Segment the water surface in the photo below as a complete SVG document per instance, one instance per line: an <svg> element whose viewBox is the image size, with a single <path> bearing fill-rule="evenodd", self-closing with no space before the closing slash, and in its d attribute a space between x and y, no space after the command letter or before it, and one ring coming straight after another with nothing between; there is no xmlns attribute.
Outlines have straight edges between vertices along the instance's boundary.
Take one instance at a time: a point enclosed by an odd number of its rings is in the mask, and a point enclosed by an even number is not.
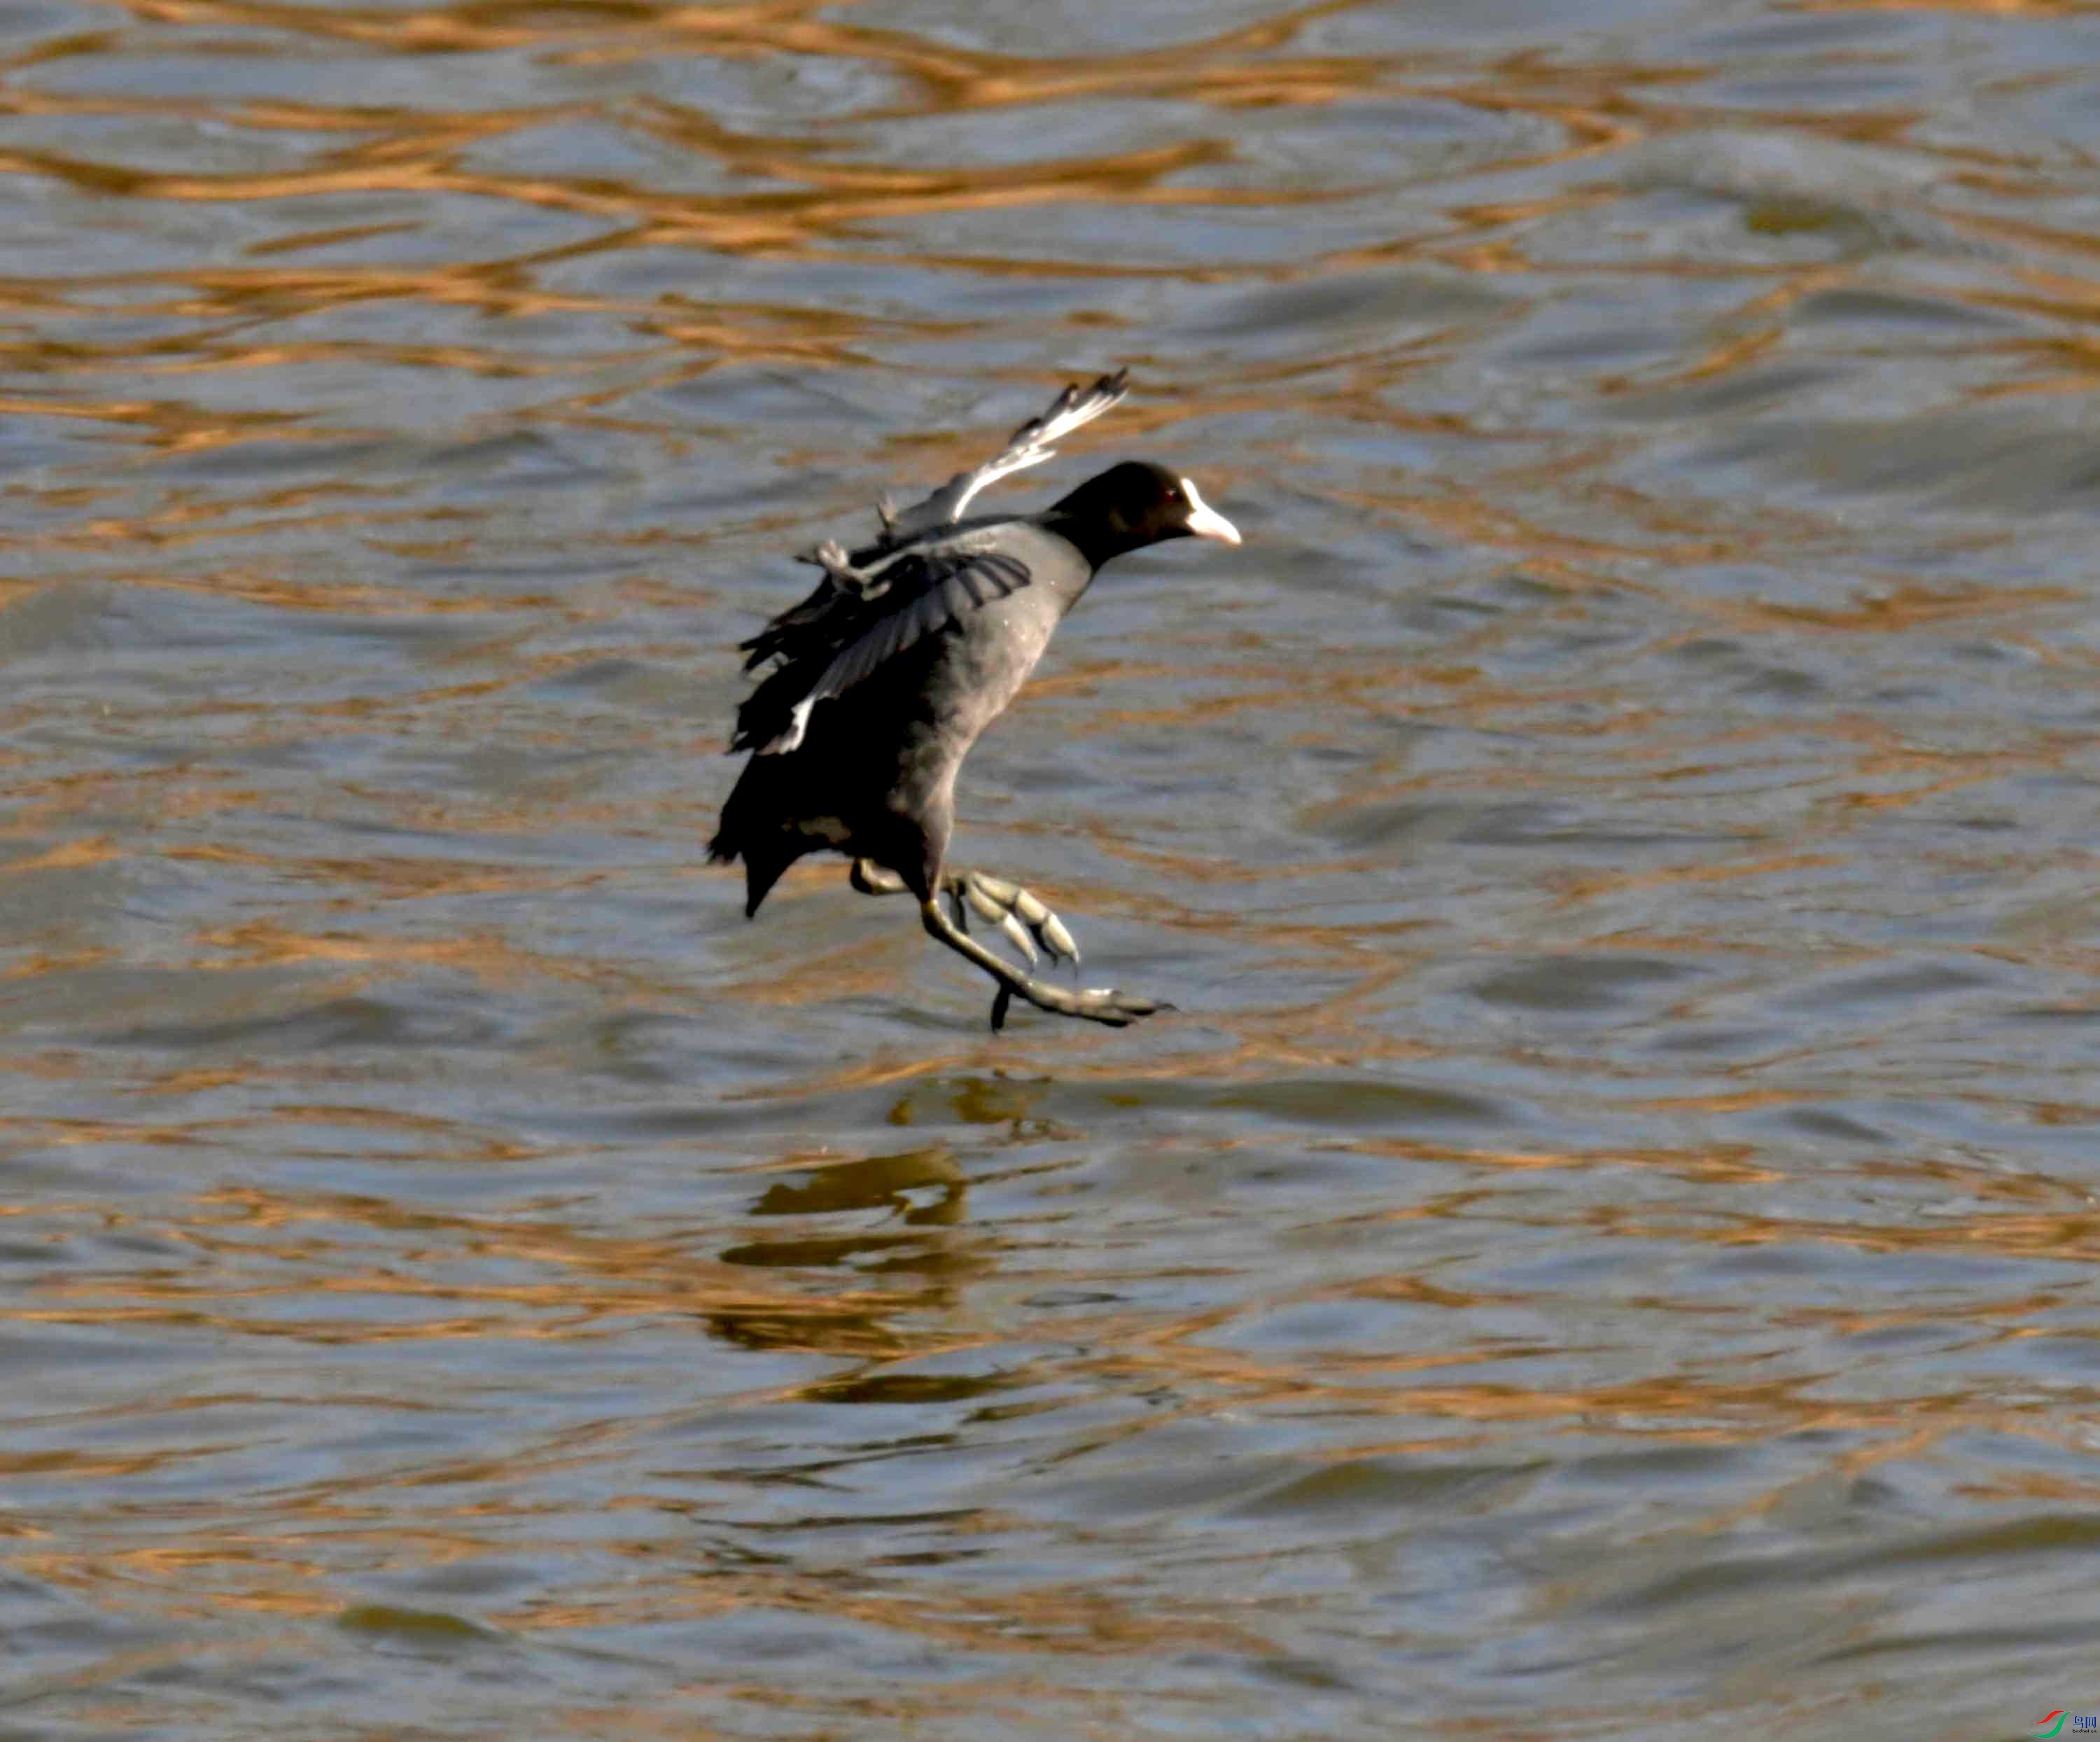
<svg viewBox="0 0 2100 1742"><path fill-rule="evenodd" d="M0 1727L9 1737L1096 1737L2000 1738L2100 1704L2093 1046L2100 1021L2093 393L2100 382L2100 16L2085 6L1584 0L1565 5L396 3L24 0L0 24ZM741 636L806 585L788 552L867 526L877 493L968 464L1067 380L1127 363L1132 400L1002 499L1038 502L1123 453L1176 464L1249 535L1240 552L1171 545L1111 570L966 772L958 855L1039 888L1088 947L1088 979L1173 999L1180 1014L1120 1034L1022 1012L994 1039L983 980L814 860L747 926L735 874L706 867Z"/></svg>

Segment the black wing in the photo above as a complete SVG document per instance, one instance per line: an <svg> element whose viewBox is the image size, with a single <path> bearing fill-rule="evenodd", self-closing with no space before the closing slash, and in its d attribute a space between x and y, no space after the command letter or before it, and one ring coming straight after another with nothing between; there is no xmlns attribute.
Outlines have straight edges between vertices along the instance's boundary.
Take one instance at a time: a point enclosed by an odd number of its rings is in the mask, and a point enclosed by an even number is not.
<svg viewBox="0 0 2100 1742"><path fill-rule="evenodd" d="M801 741L810 712L818 702L843 693L921 640L961 621L963 614L1030 584L1030 571L1020 559L989 547L989 540L966 536L949 540L929 540L893 554L879 548L853 555L856 570L868 583L863 589L826 576L808 598L770 621L759 634L742 643L749 670L772 657L781 662L739 707L730 750L792 751Z"/></svg>
<svg viewBox="0 0 2100 1742"><path fill-rule="evenodd" d="M922 501L899 512L883 511L889 539L893 541L929 532L960 520L977 493L1008 475L1044 462L1056 455L1051 444L1098 418L1121 401L1128 391L1128 370L1101 376L1083 391L1076 383L1068 386L1044 412L1017 427L999 453L973 471L957 474Z"/></svg>

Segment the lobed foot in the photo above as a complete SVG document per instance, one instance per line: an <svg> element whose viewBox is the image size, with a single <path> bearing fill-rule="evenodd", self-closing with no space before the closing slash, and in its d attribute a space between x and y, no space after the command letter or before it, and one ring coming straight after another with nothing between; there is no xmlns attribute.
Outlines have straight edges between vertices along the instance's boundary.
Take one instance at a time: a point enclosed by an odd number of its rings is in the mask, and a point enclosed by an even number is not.
<svg viewBox="0 0 2100 1742"><path fill-rule="evenodd" d="M969 909L995 923L1034 964L1039 946L1054 960L1079 960L1079 952L1068 930L1040 899L1014 883L981 873L963 872L943 878L940 887L954 904L956 917L951 921L937 899L921 902L922 922L929 934L985 970L998 984L990 1020L995 1032L1003 1028L1016 996L1046 1011L1121 1028L1173 1006L1109 988L1065 989L1036 979L971 937L964 928L964 916ZM876 895L903 892L907 886L901 876L864 858L854 859L850 881L862 893Z"/></svg>
<svg viewBox="0 0 2100 1742"><path fill-rule="evenodd" d="M995 1032L1003 1027L1016 996L1050 1013L1078 1018L1119 1028L1169 1007L1155 1001L1105 988L1068 990L1037 980L971 937L943 911L938 899L921 903L922 921L929 934L977 965L993 978L998 985L991 1014L991 1026ZM1008 918L1021 910L1016 902L1005 909ZM997 906L996 895L986 895Z"/></svg>
<svg viewBox="0 0 2100 1742"><path fill-rule="evenodd" d="M952 876L946 885L959 923L967 925L966 912L971 909L998 928L1033 966L1038 960L1038 944L1053 962L1068 959L1078 964L1081 954L1072 935L1056 914L1031 891L1010 882L979 872L966 871Z"/></svg>
<svg viewBox="0 0 2100 1742"><path fill-rule="evenodd" d="M854 565L845 549L837 540L826 540L810 550L800 554L796 559L821 567L835 586L858 594L864 599L871 599L880 597L888 589L889 583Z"/></svg>
<svg viewBox="0 0 2100 1742"><path fill-rule="evenodd" d="M1002 1030L1016 992L1039 1007L1051 1012L1095 1021L1114 1028L1125 1027L1142 1018L1173 1006L1138 996L1123 994L1110 988L1070 992L1028 979L1019 985L1002 980L995 994L990 1024L995 1032Z"/></svg>

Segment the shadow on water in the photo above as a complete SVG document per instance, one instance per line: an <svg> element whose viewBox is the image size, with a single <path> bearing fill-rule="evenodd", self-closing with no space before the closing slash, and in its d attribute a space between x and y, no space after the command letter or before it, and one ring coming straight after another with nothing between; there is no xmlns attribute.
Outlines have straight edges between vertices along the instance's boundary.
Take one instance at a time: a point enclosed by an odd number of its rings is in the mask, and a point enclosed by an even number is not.
<svg viewBox="0 0 2100 1742"><path fill-rule="evenodd" d="M2092 566L2093 16L2080 7L1590 0L1548 19L1526 7L676 6L620 0L416 7L52 0L0 18L0 1722L27 1735L2010 1735L2092 1696L2094 884ZM1171 997L1180 1014L1119 1035L1025 1016L992 1038L981 982L813 862L751 924L701 850L735 766L717 754L740 682L729 648L797 586L786 553L860 526L884 487L946 476L1069 378L1127 362L1138 391L1017 504L1129 453L1184 465L1250 535L1238 553L1149 552L1097 587L964 777L964 854L1038 887L1074 925L1095 979Z"/></svg>

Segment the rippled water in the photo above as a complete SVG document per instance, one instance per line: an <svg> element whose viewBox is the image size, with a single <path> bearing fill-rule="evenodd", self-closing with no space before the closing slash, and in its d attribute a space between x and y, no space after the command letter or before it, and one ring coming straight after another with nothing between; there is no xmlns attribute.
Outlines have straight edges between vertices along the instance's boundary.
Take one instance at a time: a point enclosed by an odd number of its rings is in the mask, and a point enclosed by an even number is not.
<svg viewBox="0 0 2100 1742"><path fill-rule="evenodd" d="M1573 6L898 5L22 0L0 15L0 1727L8 1736L2001 1737L2100 1704L2094 1040L2100 1029L2094 395L2100 374L2100 16L2078 4L1582 0ZM1133 400L1001 499L1039 502L1122 453L1185 468L1249 535L1241 552L1169 546L1111 570L966 772L958 855L1043 890L1089 948L1088 978L1174 999L1181 1014L1119 1034L1023 1012L995 1040L982 980L814 860L747 926L734 873L705 867L741 636L807 584L787 554L973 458L1066 379L1127 362Z"/></svg>

